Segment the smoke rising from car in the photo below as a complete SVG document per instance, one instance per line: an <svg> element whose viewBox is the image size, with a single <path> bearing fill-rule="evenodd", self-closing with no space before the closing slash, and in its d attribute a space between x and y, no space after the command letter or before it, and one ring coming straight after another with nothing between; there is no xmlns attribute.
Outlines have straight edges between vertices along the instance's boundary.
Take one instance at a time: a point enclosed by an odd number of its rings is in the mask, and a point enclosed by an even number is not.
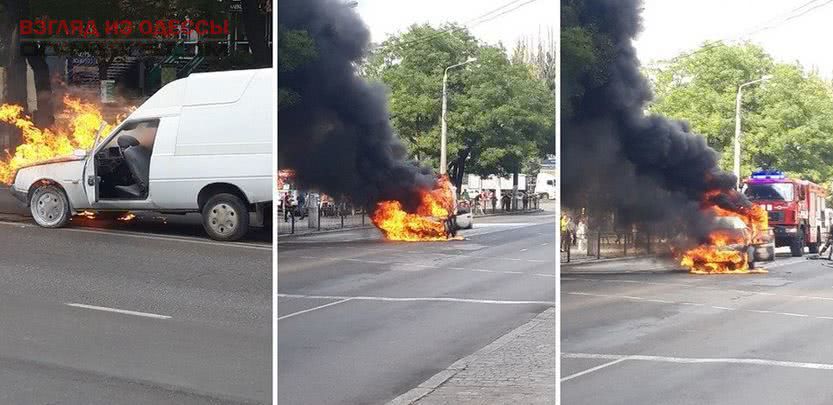
<svg viewBox="0 0 833 405"><path fill-rule="evenodd" d="M361 63L369 45L370 33L356 12L340 0L283 0L278 2L279 35L295 30L306 31L315 46L315 57L295 68L279 70L279 87L293 91L298 97L297 102L279 110L278 123L279 130L278 143L279 168L293 169L300 187L312 188L333 196L345 195L354 202L370 207L380 200L399 200L408 211L416 209L421 197L420 190L432 189L436 180L430 170L406 158L406 148L394 134L390 124L385 87L369 82L357 75L356 66Z"/></svg>
<svg viewBox="0 0 833 405"><path fill-rule="evenodd" d="M569 112L562 121L562 189L563 205L572 208L586 207L595 212L613 212L619 225L648 224L679 228L694 239L704 239L711 228L710 214L702 210L704 200L736 213L746 210L752 205L745 197L734 190L736 177L718 167L718 153L708 146L704 137L691 132L687 124L643 112L653 96L648 83L641 73L639 60L631 42L641 29L641 0L585 0L577 15L572 16L579 26L596 32L598 41L593 44L599 55L597 63L574 77L565 76L566 84L580 90L564 100Z"/></svg>

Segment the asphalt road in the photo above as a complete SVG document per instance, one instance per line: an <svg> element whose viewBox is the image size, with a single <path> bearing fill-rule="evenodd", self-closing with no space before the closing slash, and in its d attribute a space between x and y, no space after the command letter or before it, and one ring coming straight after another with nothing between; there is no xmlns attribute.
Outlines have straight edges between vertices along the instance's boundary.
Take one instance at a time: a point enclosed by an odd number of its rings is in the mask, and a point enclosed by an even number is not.
<svg viewBox="0 0 833 405"><path fill-rule="evenodd" d="M138 212L133 220L127 221L122 221L100 218L89 218L82 216L74 216L71 221L71 227L77 227L124 231L128 232L149 233L170 236L189 236L207 238L206 234L203 228L200 214L192 213L181 215L169 214L165 215L151 212ZM10 194L7 186L0 185L0 220L30 223L34 223L28 209L21 204ZM272 230L267 228L251 227L250 231L244 239L249 242L272 244Z"/></svg>
<svg viewBox="0 0 833 405"><path fill-rule="evenodd" d="M272 248L267 242L217 243L202 236L188 237L185 229L169 225L166 233L151 233L107 228L107 224L77 224L65 229L44 229L27 222L0 222L0 404L208 404L271 403L272 380Z"/></svg>
<svg viewBox="0 0 833 405"><path fill-rule="evenodd" d="M485 218L477 221L473 230L463 232L466 241L422 243L384 242L376 230L360 230L278 240L278 402L283 405L304 404L383 404L418 385L456 361L476 351L555 304L555 217L551 211L547 214Z"/></svg>
<svg viewBox="0 0 833 405"><path fill-rule="evenodd" d="M589 404L787 404L833 404L833 350L830 339L833 334L833 269L830 262L780 256L765 274L696 276L681 272L662 272L676 266L650 266L653 272L639 273L630 268L617 274L615 264L604 274L562 274L561 317L562 378L561 383L562 403L566 405Z"/></svg>

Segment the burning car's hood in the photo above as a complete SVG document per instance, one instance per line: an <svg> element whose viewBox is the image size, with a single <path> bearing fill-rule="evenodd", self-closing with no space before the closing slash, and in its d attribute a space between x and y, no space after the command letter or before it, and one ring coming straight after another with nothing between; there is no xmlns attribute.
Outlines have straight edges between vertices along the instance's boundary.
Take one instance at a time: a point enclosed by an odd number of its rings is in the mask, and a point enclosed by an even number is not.
<svg viewBox="0 0 833 405"><path fill-rule="evenodd" d="M38 166L47 164L69 162L76 161L80 161L85 159L85 157L69 156L62 156L64 157L59 157L48 159L27 164L20 166L18 170L24 168Z"/></svg>

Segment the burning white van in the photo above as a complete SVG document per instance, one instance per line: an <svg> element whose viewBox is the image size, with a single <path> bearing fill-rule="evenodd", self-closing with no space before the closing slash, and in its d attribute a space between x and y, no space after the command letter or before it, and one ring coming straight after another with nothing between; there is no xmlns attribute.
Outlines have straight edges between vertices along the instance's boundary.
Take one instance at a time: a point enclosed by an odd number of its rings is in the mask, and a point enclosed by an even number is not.
<svg viewBox="0 0 833 405"><path fill-rule="evenodd" d="M55 228L65 226L73 214L87 210L100 212L155 211L169 213L201 212L204 227L209 236L218 240L236 240L245 236L250 224L250 213L255 213L255 224L267 224L270 217L273 188L272 162L273 156L272 127L275 72L273 68L196 74L168 83L132 113L109 134L101 134L90 151L78 150L70 157L49 160L18 169L10 190L17 198L29 206L35 222L44 227Z"/></svg>

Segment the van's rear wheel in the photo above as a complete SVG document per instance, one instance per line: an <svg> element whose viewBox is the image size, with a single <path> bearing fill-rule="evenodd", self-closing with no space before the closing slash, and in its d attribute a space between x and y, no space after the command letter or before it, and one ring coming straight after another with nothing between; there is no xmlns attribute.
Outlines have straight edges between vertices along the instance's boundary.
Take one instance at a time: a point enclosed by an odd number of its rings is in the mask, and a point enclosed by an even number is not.
<svg viewBox="0 0 833 405"><path fill-rule="evenodd" d="M52 185L42 185L33 191L30 201L30 211L36 223L42 227L51 228L59 228L65 226L71 218L70 207L66 194L59 187Z"/></svg>
<svg viewBox="0 0 833 405"><path fill-rule="evenodd" d="M233 241L238 240L244 237L248 231L249 225L249 213L244 202L240 198L232 194L222 193L214 196L208 200L202 210L203 224L206 231L212 239L224 241Z"/></svg>

